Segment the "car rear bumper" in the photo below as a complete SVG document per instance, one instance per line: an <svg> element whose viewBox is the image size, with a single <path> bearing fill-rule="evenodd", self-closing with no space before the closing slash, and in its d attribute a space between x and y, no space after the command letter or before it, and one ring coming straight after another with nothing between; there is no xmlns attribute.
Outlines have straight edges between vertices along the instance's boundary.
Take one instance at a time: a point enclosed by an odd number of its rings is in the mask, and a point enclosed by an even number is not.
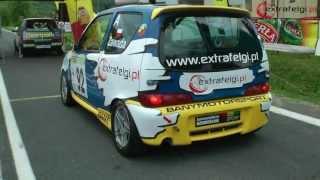
<svg viewBox="0 0 320 180"><path fill-rule="evenodd" d="M148 108L141 106L137 101L126 101L127 105L135 122L137 128L143 142L148 145L158 146L165 142L169 142L173 145L187 145L193 142L218 138L236 134L245 134L253 131L265 125L268 121L268 112L271 106L271 93L267 94L247 97L242 97L218 100L214 101L199 102L191 104L187 104L167 107L155 108ZM234 111L240 112L240 116L239 120L218 123L200 126L196 126L196 119L199 117L210 116L226 112L236 112Z"/></svg>
<svg viewBox="0 0 320 180"><path fill-rule="evenodd" d="M22 44L23 48L38 49L49 49L54 48L61 47L63 43L61 42L53 42L44 44L30 43L24 43Z"/></svg>

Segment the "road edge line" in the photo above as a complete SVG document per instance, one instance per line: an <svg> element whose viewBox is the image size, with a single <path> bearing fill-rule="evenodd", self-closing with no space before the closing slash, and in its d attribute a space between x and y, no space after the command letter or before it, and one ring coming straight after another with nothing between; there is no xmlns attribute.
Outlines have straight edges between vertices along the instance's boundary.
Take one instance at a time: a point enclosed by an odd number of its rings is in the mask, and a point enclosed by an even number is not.
<svg viewBox="0 0 320 180"><path fill-rule="evenodd" d="M1 159L0 160L0 180L4 180L3 179L2 166Z"/></svg>
<svg viewBox="0 0 320 180"><path fill-rule="evenodd" d="M15 166L18 179L21 180L35 180L36 178L35 176L26 150L15 118L12 107L10 103L2 72L0 68L0 99L1 101L4 118L6 129L8 136L9 142L11 147L11 151L13 156Z"/></svg>
<svg viewBox="0 0 320 180"><path fill-rule="evenodd" d="M279 114L290 118L295 120L299 121L316 126L320 127L320 119L319 119L306 115L295 112L289 110L274 106L271 106L271 107L270 111L276 114Z"/></svg>
<svg viewBox="0 0 320 180"><path fill-rule="evenodd" d="M48 96L41 96L35 97L19 98L15 98L10 100L11 103L16 102L32 101L35 100L50 99L58 98L62 97L59 95L52 95Z"/></svg>

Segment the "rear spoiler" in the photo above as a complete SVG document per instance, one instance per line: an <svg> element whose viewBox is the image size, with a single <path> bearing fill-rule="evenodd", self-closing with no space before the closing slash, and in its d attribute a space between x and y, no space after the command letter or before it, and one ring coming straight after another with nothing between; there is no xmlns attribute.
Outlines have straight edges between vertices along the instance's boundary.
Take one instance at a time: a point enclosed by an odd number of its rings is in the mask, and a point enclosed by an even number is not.
<svg viewBox="0 0 320 180"><path fill-rule="evenodd" d="M177 5L173 6L170 6L158 7L153 10L151 17L152 20L156 18L162 14L169 13L185 13L198 12L205 13L210 14L208 13L220 14L228 16L241 17L250 17L250 15L249 11L243 9L230 7L213 6L193 5Z"/></svg>

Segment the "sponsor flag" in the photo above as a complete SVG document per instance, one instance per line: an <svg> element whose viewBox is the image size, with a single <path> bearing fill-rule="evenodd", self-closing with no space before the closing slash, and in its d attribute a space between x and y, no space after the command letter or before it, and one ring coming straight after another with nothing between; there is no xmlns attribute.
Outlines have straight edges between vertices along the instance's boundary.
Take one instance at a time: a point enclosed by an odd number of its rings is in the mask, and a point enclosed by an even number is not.
<svg viewBox="0 0 320 180"><path fill-rule="evenodd" d="M217 6L221 6L228 7L228 0L211 0L213 1L213 5Z"/></svg>
<svg viewBox="0 0 320 180"><path fill-rule="evenodd" d="M82 33L91 20L95 15L94 11L93 10L92 0L65 0L65 1L67 5L67 9L72 30L74 42L78 42L80 38Z"/></svg>
<svg viewBox="0 0 320 180"><path fill-rule="evenodd" d="M206 5L210 5L219 6L228 7L229 5L228 0L204 0L204 4Z"/></svg>

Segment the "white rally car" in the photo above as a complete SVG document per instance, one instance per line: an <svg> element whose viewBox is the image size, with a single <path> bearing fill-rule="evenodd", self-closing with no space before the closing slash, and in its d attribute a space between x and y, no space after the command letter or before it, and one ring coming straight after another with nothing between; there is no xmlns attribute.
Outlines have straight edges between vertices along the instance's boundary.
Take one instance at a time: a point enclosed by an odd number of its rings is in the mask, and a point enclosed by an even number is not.
<svg viewBox="0 0 320 180"><path fill-rule="evenodd" d="M271 98L269 90L269 65L267 56L247 11L235 8L226 8L222 7L181 5L171 6L145 5L129 5L114 8L99 13L86 29L77 45L65 56L61 73L61 92L62 102L67 105L71 105L75 101L95 115L112 132L115 145L118 151L124 155L129 156L143 152L144 145L158 146L164 143L168 143L172 145L186 145L196 141L213 139L235 134L245 134L254 132L267 124Z"/></svg>

